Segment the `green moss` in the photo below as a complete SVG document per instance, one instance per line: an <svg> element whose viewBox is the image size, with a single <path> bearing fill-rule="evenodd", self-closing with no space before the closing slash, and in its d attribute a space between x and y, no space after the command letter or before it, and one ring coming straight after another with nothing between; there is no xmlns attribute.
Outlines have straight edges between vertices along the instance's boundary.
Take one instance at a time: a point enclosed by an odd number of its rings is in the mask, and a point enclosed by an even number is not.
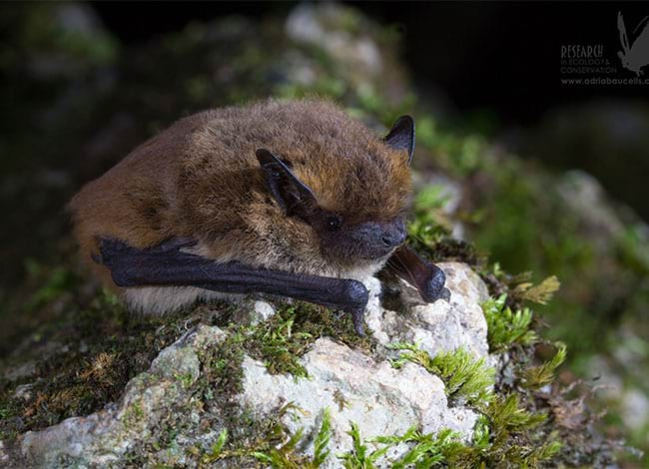
<svg viewBox="0 0 649 469"><path fill-rule="evenodd" d="M33 293L25 305L26 311L32 311L47 304L60 297L73 288L79 283L78 277L71 271L65 267L61 266L49 269L34 259L29 259L25 262L25 266L28 277L28 281L34 282L40 285Z"/></svg>
<svg viewBox="0 0 649 469"><path fill-rule="evenodd" d="M296 378L308 376L306 369L299 363L298 359L307 349L313 341L313 336L306 332L293 332L294 321L292 312L281 315L277 320L256 327L250 337L251 341L245 346L246 350L254 356L263 359L267 369L271 374L286 373L294 375Z"/></svg>
<svg viewBox="0 0 649 469"><path fill-rule="evenodd" d="M457 454L466 451L466 446L461 441L461 435L456 432L446 429L434 434L424 434L415 428L411 428L402 435L387 437L377 437L372 440L389 446L388 447L404 443L410 444L411 448L396 462L392 464L392 469L403 469L407 467L426 468L436 467L455 458Z"/></svg>
<svg viewBox="0 0 649 469"><path fill-rule="evenodd" d="M418 117L417 126L417 143L434 154L436 162L452 175L465 177L483 168L491 161L484 156L490 151L484 138L476 134L461 134L444 129L430 114L424 114Z"/></svg>
<svg viewBox="0 0 649 469"><path fill-rule="evenodd" d="M525 388L532 389L539 389L546 385L550 384L554 382L556 369L566 360L567 352L565 344L559 342L555 344L556 352L554 356L549 360L540 365L526 368L523 372L521 378L521 383Z"/></svg>
<svg viewBox="0 0 649 469"><path fill-rule="evenodd" d="M488 341L491 352L504 351L516 343L524 345L529 345L537 341L538 337L535 331L531 329L533 315L531 310L527 308L513 312L511 308L505 305L507 296L503 294L498 298L492 298L481 305L487 322L488 330Z"/></svg>
<svg viewBox="0 0 649 469"><path fill-rule="evenodd" d="M276 307L277 312L269 321L250 327L234 327L242 334L246 335L247 339L242 345L243 349L251 356L264 362L269 372L273 374L286 373L299 377L307 377L306 371L299 363L298 359L308 351L310 346L320 337L331 337L351 347L367 351L373 350L375 346L371 338L358 336L354 330L351 318L346 315L341 316L331 309L303 302L296 302L292 305L278 303Z"/></svg>
<svg viewBox="0 0 649 469"><path fill-rule="evenodd" d="M278 409L273 417L263 422L259 422L253 438L244 443L229 440L229 434L228 430L222 430L209 452L204 455L200 461L204 464L212 464L218 461L225 461L229 464L243 465L245 461L255 460L262 465L280 469L317 469L331 456L328 448L331 437L331 426L330 415L327 409L323 411L319 428L314 437L314 454L310 457L299 453L298 448L303 446L311 439L304 434L303 427L292 434L282 422L282 418L289 413L302 411L290 403Z"/></svg>
<svg viewBox="0 0 649 469"><path fill-rule="evenodd" d="M545 305L554 297L554 294L560 289L560 283L557 277L553 275L543 280L539 285L535 285L529 282L522 282L516 285L515 289L512 289L510 294L515 298L521 301L526 301L538 304Z"/></svg>
<svg viewBox="0 0 649 469"><path fill-rule="evenodd" d="M202 457L202 462L206 464L210 464L215 462L221 459L222 455L223 449L228 439L228 432L225 427L219 434L217 439L212 446L209 452Z"/></svg>
<svg viewBox="0 0 649 469"><path fill-rule="evenodd" d="M184 374L176 374L175 377L176 380L181 383L181 384L184 388L188 388L193 384L194 378L191 373L186 373Z"/></svg>
<svg viewBox="0 0 649 469"><path fill-rule="evenodd" d="M504 398L493 398L484 409L484 414L477 421L472 442L464 443L459 433L446 429L433 434L426 434L413 427L401 435L381 436L366 440L362 439L357 426L352 421L349 433L353 441L353 449L338 456L347 468L373 469L378 460L383 457L395 446L406 444L409 448L399 459L391 462L391 467L396 468L414 467L419 468L446 467L466 468L485 467L537 467L552 460L562 447L555 437L545 441L538 439L529 439L534 435L530 432L546 421L547 415L528 413L521 408L515 395ZM368 444L373 444L375 449L370 449Z"/></svg>
<svg viewBox="0 0 649 469"><path fill-rule="evenodd" d="M375 463L390 449L387 445L380 449L370 450L368 446L361 436L359 428L354 422L350 422L351 429L347 432L352 439L353 446L351 450L337 456L343 463L345 469L373 469L376 467Z"/></svg>
<svg viewBox="0 0 649 469"><path fill-rule="evenodd" d="M144 417L144 413L141 402L134 402L125 412L123 416L123 423L127 426L125 427L130 427L134 425Z"/></svg>
<svg viewBox="0 0 649 469"><path fill-rule="evenodd" d="M446 395L453 401L461 401L471 405L477 405L489 399L494 382L495 369L487 366L483 358L477 359L470 353L460 348L450 352L443 352L433 357L413 344L405 343L392 343L390 348L401 351L400 356L392 360L392 364L395 368L399 368L408 361L421 365L429 372L438 376L444 381Z"/></svg>
<svg viewBox="0 0 649 469"><path fill-rule="evenodd" d="M232 396L241 392L242 388L243 372L241 367L244 356L243 344L246 340L246 336L238 332L232 332L225 340L220 342L215 346L210 347L198 355L202 366L200 382L204 388L204 391L211 393L215 391L224 396ZM214 396L206 396L211 399Z"/></svg>
<svg viewBox="0 0 649 469"><path fill-rule="evenodd" d="M416 194L413 206L413 216L407 226L409 238L408 242L416 251L430 253L435 250L434 248L443 238L449 234L451 229L450 222L444 214L443 209L447 202L448 198L444 194L444 187L436 185L431 185L420 191Z"/></svg>

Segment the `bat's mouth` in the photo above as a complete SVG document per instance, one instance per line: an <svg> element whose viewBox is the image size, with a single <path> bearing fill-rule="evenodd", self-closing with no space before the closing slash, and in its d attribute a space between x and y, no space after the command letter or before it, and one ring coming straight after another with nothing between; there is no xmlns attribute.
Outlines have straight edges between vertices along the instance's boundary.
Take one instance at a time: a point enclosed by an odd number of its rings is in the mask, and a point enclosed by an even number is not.
<svg viewBox="0 0 649 469"><path fill-rule="evenodd" d="M323 250L327 255L337 259L340 263L351 266L359 262L380 262L390 255L405 242L406 236L405 223L400 219L388 222L364 222L339 231L334 235L323 239Z"/></svg>
<svg viewBox="0 0 649 469"><path fill-rule="evenodd" d="M372 249L364 249L362 253L359 254L358 259L369 261L379 261L387 259L398 247L401 244L394 246L383 246L375 247Z"/></svg>

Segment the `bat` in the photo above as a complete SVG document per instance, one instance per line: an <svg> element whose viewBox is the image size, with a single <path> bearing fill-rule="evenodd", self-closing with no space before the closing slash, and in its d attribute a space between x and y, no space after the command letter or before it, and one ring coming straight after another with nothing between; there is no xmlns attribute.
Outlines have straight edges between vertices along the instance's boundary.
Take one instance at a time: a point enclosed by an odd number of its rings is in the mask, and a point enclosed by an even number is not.
<svg viewBox="0 0 649 469"><path fill-rule="evenodd" d="M410 167L415 145L414 119L402 115L383 139L331 102L315 99L282 102L268 100L244 106L210 110L181 119L137 148L99 178L86 184L68 204L81 254L101 281L120 295L130 309L160 315L199 301L252 293L299 299L350 313L357 333L363 335L363 317L369 294L361 280L385 268L417 288L423 300L433 302L443 294L445 279L443 271L407 247L405 222L412 193Z"/></svg>

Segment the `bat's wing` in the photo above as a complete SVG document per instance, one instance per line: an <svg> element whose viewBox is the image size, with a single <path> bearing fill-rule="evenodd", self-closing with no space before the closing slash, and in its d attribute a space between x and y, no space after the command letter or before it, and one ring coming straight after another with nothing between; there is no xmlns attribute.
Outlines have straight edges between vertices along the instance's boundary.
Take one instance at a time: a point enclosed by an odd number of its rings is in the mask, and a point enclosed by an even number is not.
<svg viewBox="0 0 649 469"><path fill-rule="evenodd" d="M101 256L95 260L109 268L114 282L121 287L158 286L192 286L219 292L244 294L259 293L288 297L322 305L350 313L357 333L363 335L363 316L369 297L368 291L360 281L305 275L255 268L235 262L218 263L211 259L184 252L180 249L189 245L187 241L175 238L151 249L137 249L115 239L100 239Z"/></svg>

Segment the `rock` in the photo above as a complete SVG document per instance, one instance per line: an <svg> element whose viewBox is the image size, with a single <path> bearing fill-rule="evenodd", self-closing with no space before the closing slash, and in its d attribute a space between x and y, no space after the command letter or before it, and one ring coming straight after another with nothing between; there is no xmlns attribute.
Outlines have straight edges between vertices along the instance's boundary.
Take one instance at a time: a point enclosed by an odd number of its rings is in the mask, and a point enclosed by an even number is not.
<svg viewBox="0 0 649 469"><path fill-rule="evenodd" d="M28 401L31 399L32 395L32 391L33 385L32 383L27 383L29 384L25 384L17 386L14 392L14 397Z"/></svg>
<svg viewBox="0 0 649 469"><path fill-rule="evenodd" d="M486 297L486 287L475 273L463 264L447 263L439 265L447 275L450 301L440 300L432 304L423 304L405 283L399 283L404 309L401 313L384 309L379 305L380 283L376 278L365 281L372 293L366 321L375 331L379 350L372 353L354 349L326 337L316 340L299 361L309 375L308 379L270 374L262 362L245 355L241 363L242 379L241 392L232 396L228 406L214 396L220 391L207 385L202 391L196 391L208 372L200 357L224 343L229 333L217 327L200 325L186 333L156 357L149 370L134 377L128 384L120 400L89 416L70 418L44 430L27 432L0 447L0 459L12 467L50 467L124 465L130 454L135 454L149 463L195 467L217 439L232 410L229 405L237 406L239 414L260 423L276 415L278 408L291 401L299 410L296 415L286 413L282 418L283 423L292 433L303 427L306 435L315 434L326 408L330 411L332 432L330 448L332 455L350 450L353 442L347 432L354 421L364 437L399 434L416 425L427 433L449 428L469 439L478 416L472 409L458 405L450 406L445 394L444 382L418 365L409 362L399 369L393 368L387 357L392 352L380 347L394 341L418 341L423 349L433 354L463 346L479 357L487 357L486 324L479 305ZM256 302L254 310L259 320L275 310L264 302ZM392 449L388 457L395 457L409 449L402 444ZM340 467L340 462L331 455L325 467ZM312 440L298 450L312 455ZM162 447L159 442L161 435L168 439Z"/></svg>
<svg viewBox="0 0 649 469"><path fill-rule="evenodd" d="M9 467L65 467L72 462L79 467L103 465L119 461L136 444L150 437L151 431L167 411L179 403L190 399L186 390L199 373L196 352L202 348L212 346L224 338L225 334L216 327L199 326L196 330L186 334L171 346L163 350L154 361L150 370L135 377L128 384L119 402L108 404L105 409L85 417L69 418L58 424L41 431L25 433L9 446L0 447L0 460L8 461Z"/></svg>
<svg viewBox="0 0 649 469"><path fill-rule="evenodd" d="M487 288L477 275L464 264L454 263L442 263L438 265L446 273L447 287L451 293L450 301L439 300L429 304L423 302L414 288L400 280L401 297L408 312L402 313L382 309L377 301L371 301L367 321L368 325L372 328L378 341L384 345L397 341L405 341L418 343L425 350L433 355L445 350L452 350L461 347L473 352L478 357L487 357L488 347L486 339L487 325L480 304L488 298ZM376 299L376 287L369 288Z"/></svg>
<svg viewBox="0 0 649 469"><path fill-rule="evenodd" d="M396 104L402 102L407 97L409 90L404 84L403 72L392 51L385 48L385 36L378 27L353 8L333 3L302 3L293 9L285 21L284 30L288 39L301 46L306 46L311 50L318 49L335 64L335 75L325 80L343 90L350 88L355 90L364 99L375 99L379 95L391 103ZM303 47L298 47L285 54L286 71L290 82L303 85L313 85L324 78L322 71L323 67L314 54L304 53Z"/></svg>
<svg viewBox="0 0 649 469"><path fill-rule="evenodd" d="M379 49L372 39L351 27L346 30L337 25L361 21L361 17L355 17L353 12L334 4L327 4L319 6L311 4L302 4L293 10L286 21L286 33L293 40L307 43L322 47L337 61L346 66L360 68L373 75L378 74L382 71L383 65Z"/></svg>
<svg viewBox="0 0 649 469"><path fill-rule="evenodd" d="M237 309L233 315L232 320L238 324L249 325L255 325L261 322L266 321L276 314L272 305L265 301L254 301L251 307Z"/></svg>
<svg viewBox="0 0 649 469"><path fill-rule="evenodd" d="M36 363L31 360L17 366L14 368L10 368L4 372L4 378L9 381L14 381L23 378L28 377L34 374L36 367Z"/></svg>
<svg viewBox="0 0 649 469"><path fill-rule="evenodd" d="M316 428L324 410L329 409L333 431L331 449L333 455L352 450L352 441L346 433L350 427L350 422L355 422L365 437L400 434L413 426L421 427L426 434L448 428L470 435L477 417L473 411L465 408L449 408L442 381L417 365L408 362L401 370L394 369L387 360L377 361L359 352L325 338L317 341L312 349L301 360L311 379L296 382L291 376L269 375L262 363L247 359L244 363L244 391L241 396L242 405L251 407L261 414L266 414L287 402L293 402L300 410L301 417L297 422L288 415L284 417L284 423L295 432L300 426L312 430ZM336 462L330 460L328 467L337 467ZM310 445L305 451L312 455L313 449ZM392 453L392 457L400 455Z"/></svg>
<svg viewBox="0 0 649 469"><path fill-rule="evenodd" d="M622 417L628 427L637 432L640 432L647 427L649 420L649 400L643 390L636 388L632 388L625 391L622 401ZM647 436L645 440L649 439Z"/></svg>
<svg viewBox="0 0 649 469"><path fill-rule="evenodd" d="M575 171L566 172L561 178L557 187L558 192L566 204L574 213L578 215L588 232L589 237L596 241L601 251L610 250L612 246L623 233L625 226L607 199L606 193L597 179L582 171Z"/></svg>

